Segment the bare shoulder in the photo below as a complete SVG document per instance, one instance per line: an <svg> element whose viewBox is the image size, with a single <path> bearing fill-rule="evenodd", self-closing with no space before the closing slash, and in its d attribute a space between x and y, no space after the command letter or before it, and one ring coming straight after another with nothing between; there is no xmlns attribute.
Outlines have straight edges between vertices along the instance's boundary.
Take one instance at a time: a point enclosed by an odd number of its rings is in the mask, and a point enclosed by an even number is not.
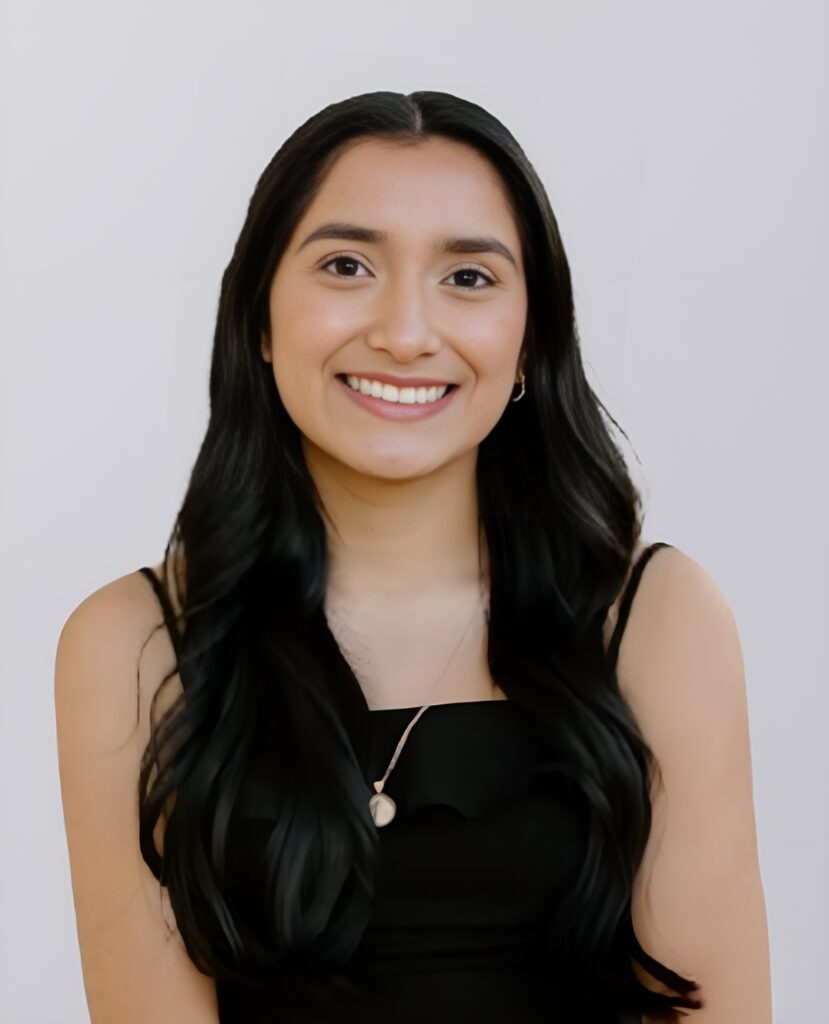
<svg viewBox="0 0 829 1024"><path fill-rule="evenodd" d="M62 628L57 645L56 666L71 663L76 669L72 686L76 698L93 700L102 719L101 724L114 737L122 731L124 740L129 722L137 730L135 741L146 744L149 737L148 705L163 677L175 664L172 642L164 626L162 611L151 584L139 570L111 580L88 595L71 612ZM168 705L180 690L180 681L175 676L164 690ZM158 577L162 567L154 566L154 571Z"/></svg>
<svg viewBox="0 0 829 1024"><path fill-rule="evenodd" d="M686 664L700 674L712 667L711 662L725 657L733 660L739 649L736 623L732 609L721 588L711 573L694 558L676 546L671 545L655 550L643 571L634 594L619 648L617 670L620 686L632 698L649 685L649 679L654 685L667 669L676 678L677 661ZM666 693L664 682L660 692Z"/></svg>
<svg viewBox="0 0 829 1024"><path fill-rule="evenodd" d="M635 588L617 654L616 673L619 687L651 745L666 741L676 729L683 729L682 716L705 713L706 701L712 711L718 701L741 700L743 663L738 632L733 610L713 575L697 560L673 544L655 549L645 565ZM639 543L622 587L608 614L604 632L606 647L618 621L619 608L630 583L633 569L652 542ZM718 678L729 680L712 693Z"/></svg>
<svg viewBox="0 0 829 1024"><path fill-rule="evenodd" d="M151 585L142 572L137 570L116 578L93 591L74 608L66 620L62 633L76 630L79 623L86 623L103 617L108 625L120 625L119 638L124 639L123 629L139 638L143 628L150 625L158 616L159 606ZM161 579L164 563L151 567L157 578Z"/></svg>

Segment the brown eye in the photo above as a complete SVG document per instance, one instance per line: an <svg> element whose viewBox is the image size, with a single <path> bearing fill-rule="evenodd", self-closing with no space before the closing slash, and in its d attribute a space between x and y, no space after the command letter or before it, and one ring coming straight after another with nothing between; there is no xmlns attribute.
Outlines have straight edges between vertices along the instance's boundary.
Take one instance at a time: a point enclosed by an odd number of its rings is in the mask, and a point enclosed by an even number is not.
<svg viewBox="0 0 829 1024"><path fill-rule="evenodd" d="M320 269L324 269L335 264L342 268L365 266L359 260L354 257L341 255L332 258L322 265ZM347 271L345 273L326 271L334 276L341 277L354 277L358 275Z"/></svg>
<svg viewBox="0 0 829 1024"><path fill-rule="evenodd" d="M493 278L476 268L468 267L457 270L449 277L455 277L464 276L467 282L471 279L478 277L482 278L486 283L479 286L472 284L462 283L457 286L464 290L485 290L496 283Z"/></svg>

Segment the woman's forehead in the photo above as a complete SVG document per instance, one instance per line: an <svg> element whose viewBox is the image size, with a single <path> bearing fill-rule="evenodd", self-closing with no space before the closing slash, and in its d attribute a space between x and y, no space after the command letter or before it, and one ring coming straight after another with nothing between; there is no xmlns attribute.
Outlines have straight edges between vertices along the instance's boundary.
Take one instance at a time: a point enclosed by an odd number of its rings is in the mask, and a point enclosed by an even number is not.
<svg viewBox="0 0 829 1024"><path fill-rule="evenodd" d="M383 140L369 139L354 144L337 158L325 176L303 220L316 216L332 219L346 219L360 223L370 213L387 221L389 227L399 220L431 223L435 220L470 218L512 224L508 192L496 169L485 156L470 146L449 140L429 139L415 145L400 145ZM483 225L474 223L467 226L478 233Z"/></svg>

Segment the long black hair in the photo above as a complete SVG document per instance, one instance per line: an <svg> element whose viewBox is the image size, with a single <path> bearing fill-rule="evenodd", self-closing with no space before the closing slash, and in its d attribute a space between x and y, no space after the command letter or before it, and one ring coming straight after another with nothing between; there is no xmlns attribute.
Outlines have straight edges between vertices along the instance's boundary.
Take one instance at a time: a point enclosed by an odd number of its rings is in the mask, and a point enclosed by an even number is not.
<svg viewBox="0 0 829 1024"><path fill-rule="evenodd" d="M510 698L532 713L551 739L589 816L589 841L578 882L563 898L548 931L549 971L574 991L574 1005L597 1012L622 1007L676 1021L678 1007L700 1007L696 985L649 957L636 940L631 921L631 890L651 828L650 786L659 769L622 695L602 643L602 624L626 576L641 533L641 499L607 423L618 425L586 382L576 324L569 266L549 199L528 158L508 130L481 106L446 93L377 91L332 104L303 123L277 151L256 183L235 249L222 277L209 380L211 417L165 551L163 587L175 602L175 665L152 698L150 735L139 779L140 844L144 860L167 891L191 961L219 982L259 986L289 964L344 968L370 918L377 839L352 738L362 719L344 661L329 658L319 632L327 569L326 531L319 497L303 458L300 432L285 410L260 347L263 332L269 335L269 286L289 238L336 158L350 142L373 137L408 146L436 136L465 143L487 156L504 181L521 238L529 312L523 344L526 396L508 407L478 450L476 477L479 514L490 557L488 663L492 677ZM259 863L250 865L267 926L254 929L225 885L233 815L246 772L266 736L272 799L279 810ZM158 722L155 699L177 671L184 691ZM658 994L638 982L631 957L678 994ZM164 821L163 857L152 839L158 821Z"/></svg>

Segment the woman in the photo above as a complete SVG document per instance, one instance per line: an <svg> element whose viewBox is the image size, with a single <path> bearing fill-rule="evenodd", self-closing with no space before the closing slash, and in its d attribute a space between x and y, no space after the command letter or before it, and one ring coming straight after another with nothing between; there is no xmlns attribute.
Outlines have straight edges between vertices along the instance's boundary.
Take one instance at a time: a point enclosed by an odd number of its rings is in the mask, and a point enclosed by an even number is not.
<svg viewBox="0 0 829 1024"><path fill-rule="evenodd" d="M641 540L640 501L582 369L567 260L544 188L514 137L483 108L443 93L377 92L332 105L298 128L259 179L221 289L210 378L211 418L162 564L114 581L82 602L64 627L57 654L56 693L62 785L84 973L92 1021L292 1022L297 1021L677 1021L681 1007L702 1023L770 1020L765 917L756 849L742 663L733 615L712 578L680 549ZM139 653L138 724L127 748L117 744Z"/></svg>

